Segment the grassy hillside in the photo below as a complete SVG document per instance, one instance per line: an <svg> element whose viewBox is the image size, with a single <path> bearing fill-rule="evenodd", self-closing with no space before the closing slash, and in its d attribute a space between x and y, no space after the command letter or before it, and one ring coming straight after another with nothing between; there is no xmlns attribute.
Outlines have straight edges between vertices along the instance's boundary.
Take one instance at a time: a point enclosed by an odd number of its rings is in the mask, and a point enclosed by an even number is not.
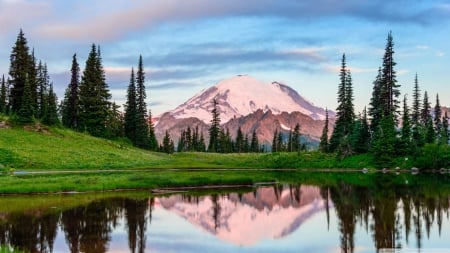
<svg viewBox="0 0 450 253"><path fill-rule="evenodd" d="M97 169L140 169L163 168L354 168L371 167L371 159L367 156L356 156L344 161L336 161L334 154L324 154L317 152L306 153L250 154L223 154L201 153L181 153L170 155L143 150L135 148L125 141L114 141L97 138L84 134L65 129L43 127L38 125L31 127L0 128L0 167L4 169L36 170L74 170Z"/></svg>

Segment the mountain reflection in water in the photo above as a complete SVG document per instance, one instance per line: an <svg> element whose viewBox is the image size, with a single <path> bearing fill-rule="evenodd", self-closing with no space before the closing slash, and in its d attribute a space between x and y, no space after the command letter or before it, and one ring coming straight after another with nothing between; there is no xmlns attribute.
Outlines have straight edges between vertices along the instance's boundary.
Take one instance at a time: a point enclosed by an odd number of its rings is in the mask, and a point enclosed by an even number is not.
<svg viewBox="0 0 450 253"><path fill-rule="evenodd" d="M112 196L74 207L60 208L46 207L0 212L0 244L29 252L145 252L152 251L197 252L201 251L218 252L234 251L257 252L263 251L296 252L325 252L373 252L383 248L450 248L450 243L445 240L450 234L448 190L440 189L439 183L431 188L392 185L388 187L376 186L366 187L340 183L338 185L325 187L281 185L257 188L249 192L238 192L204 193L200 192L154 197L134 197ZM72 196L61 196L61 202L66 202ZM11 197L1 197L0 202Z"/></svg>

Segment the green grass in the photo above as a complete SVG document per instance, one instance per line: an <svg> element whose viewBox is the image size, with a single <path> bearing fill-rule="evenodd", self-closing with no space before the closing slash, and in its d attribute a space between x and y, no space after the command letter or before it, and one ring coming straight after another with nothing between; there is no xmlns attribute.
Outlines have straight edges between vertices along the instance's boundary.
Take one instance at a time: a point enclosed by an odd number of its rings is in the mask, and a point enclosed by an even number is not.
<svg viewBox="0 0 450 253"><path fill-rule="evenodd" d="M178 153L170 155L161 153L151 152L133 147L125 141L114 141L97 138L81 133L59 128L45 128L39 132L32 130L25 130L20 127L6 129L0 129L0 169L39 170L76 170L99 169L140 169L163 168L353 168L372 167L372 161L368 155L355 156L343 161L336 160L334 154L325 154L318 152L263 154L226 154L204 153Z"/></svg>
<svg viewBox="0 0 450 253"><path fill-rule="evenodd" d="M187 153L178 153L170 155L161 153L151 152L133 147L126 141L114 141L97 138L81 133L59 128L42 128L39 132L35 128L14 127L6 129L0 129L0 171L6 172L0 175L0 193L40 193L78 191L101 191L119 189L146 189L160 187L200 185L235 184L250 184L262 181L275 181L288 182L299 179L306 180L316 179L321 180L329 180L328 178L312 177L307 173L277 171L277 169L293 169L322 170L374 168L374 162L372 156L368 154L352 156L341 161L336 158L335 154L325 154L320 152L243 154ZM14 175L8 172L17 171L35 171L39 170L57 172L61 170L75 171L69 174ZM395 162L404 168L411 168L411 160L406 161L402 158ZM219 171L211 169L249 169L245 171L224 170ZM124 170L119 172L111 172L106 169L113 169ZM354 180L358 182L370 178L366 177ZM267 168L276 171L260 171ZM179 171L170 171L166 169L179 169ZM201 171L193 171L188 169L198 169ZM343 173L343 177L347 177L347 173ZM77 171L84 171L88 173L82 173ZM133 171L137 169L142 172Z"/></svg>

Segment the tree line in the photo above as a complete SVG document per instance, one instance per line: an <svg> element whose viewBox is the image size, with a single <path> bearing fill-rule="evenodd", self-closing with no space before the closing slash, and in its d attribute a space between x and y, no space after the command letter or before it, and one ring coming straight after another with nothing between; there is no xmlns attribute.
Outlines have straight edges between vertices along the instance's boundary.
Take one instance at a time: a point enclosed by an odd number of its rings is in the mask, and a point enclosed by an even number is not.
<svg viewBox="0 0 450 253"><path fill-rule="evenodd" d="M434 166L445 166L450 158L450 150L448 145L450 140L449 123L449 118L446 112L443 116L438 94L436 94L436 101L433 109L426 90L423 94L422 101L418 78L416 73L414 84L412 107L408 106L407 98L405 94L401 103L400 98L400 86L396 79L394 55L394 45L392 33L389 31L382 64L373 83L373 90L368 109L364 108L361 114L355 115L353 101L353 85L350 71L347 66L345 53L342 58L337 96L338 105L336 111L336 119L334 128L330 138L328 138L328 113L320 142L320 150L324 152L336 152L341 159L354 154L369 153L373 154L375 161L381 166L387 166L398 157L411 156L416 157L434 153L436 157Z"/></svg>
<svg viewBox="0 0 450 253"><path fill-rule="evenodd" d="M58 106L57 97L53 90L53 85L49 77L46 64L36 60L34 56L34 50L30 51L27 40L22 30L20 30L10 56L9 78L5 80L4 74L1 80L0 93L0 113L9 115L13 121L22 124L27 124L35 122L40 122L47 125L63 126L81 132L85 132L97 137L113 139L126 137L135 146L151 150L160 150L155 136L151 113L146 107L145 74L141 55L139 58L136 76L132 67L130 81L127 93L127 101L124 107L126 112L119 111L119 106L111 101L111 94L105 76L105 72L103 67L100 46L92 44L84 69L81 75L76 53L72 58L71 75L70 82L67 87L63 99Z"/></svg>

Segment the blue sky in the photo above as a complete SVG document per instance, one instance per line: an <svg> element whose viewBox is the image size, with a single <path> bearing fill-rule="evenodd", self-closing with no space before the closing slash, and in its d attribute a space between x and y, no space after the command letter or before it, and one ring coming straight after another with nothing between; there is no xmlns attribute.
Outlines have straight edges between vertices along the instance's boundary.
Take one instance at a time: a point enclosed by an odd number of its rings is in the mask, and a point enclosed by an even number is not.
<svg viewBox="0 0 450 253"><path fill-rule="evenodd" d="M92 42L100 45L108 84L117 103L123 104L131 67L137 65L138 57L142 54L146 70L148 102L154 115L172 109L197 93L223 79L240 74L249 74L265 82L278 81L288 84L309 100L320 106L335 109L339 67L342 54L346 54L348 64L352 72L355 92L355 104L358 112L368 104L372 90L372 83L382 59L388 31L393 33L397 78L403 94L411 94L415 74L418 73L421 90L427 90L434 103L437 92L442 104L450 107L450 2L442 0L316 0L312 1L276 0L114 0L109 1L91 0L44 1L38 0L0 0L0 73L8 74L10 52L20 28L24 31L30 47L34 47L37 58L47 63L58 97L62 98L64 90L70 79L69 72L72 54L77 53L80 65L83 69Z"/></svg>

